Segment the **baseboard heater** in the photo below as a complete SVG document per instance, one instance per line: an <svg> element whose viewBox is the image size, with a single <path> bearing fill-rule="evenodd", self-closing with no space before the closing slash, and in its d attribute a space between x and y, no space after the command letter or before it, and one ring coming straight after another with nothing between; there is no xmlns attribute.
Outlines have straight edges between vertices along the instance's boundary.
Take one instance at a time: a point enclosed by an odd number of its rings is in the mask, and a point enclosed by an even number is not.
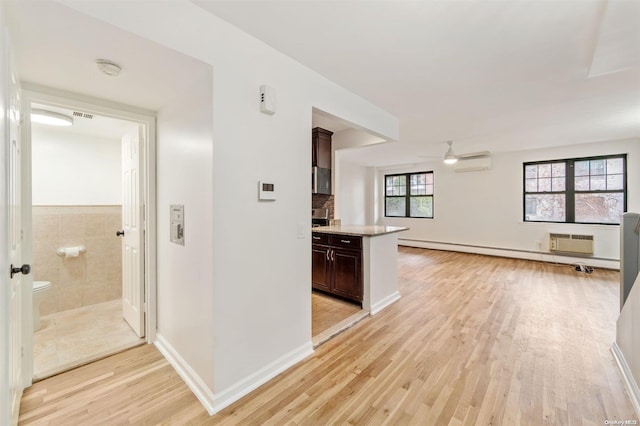
<svg viewBox="0 0 640 426"><path fill-rule="evenodd" d="M551 252L557 252L594 255L594 235L566 234L550 233L549 236L550 240L549 247Z"/></svg>

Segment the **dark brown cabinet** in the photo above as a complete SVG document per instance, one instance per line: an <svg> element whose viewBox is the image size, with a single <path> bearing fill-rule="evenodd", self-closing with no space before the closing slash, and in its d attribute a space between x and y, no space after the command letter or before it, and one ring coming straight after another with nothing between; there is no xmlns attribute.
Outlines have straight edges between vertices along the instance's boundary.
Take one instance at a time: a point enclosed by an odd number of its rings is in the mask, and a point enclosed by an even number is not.
<svg viewBox="0 0 640 426"><path fill-rule="evenodd" d="M317 127L312 130L312 167L316 167L324 169L331 169L331 141L333 132Z"/></svg>
<svg viewBox="0 0 640 426"><path fill-rule="evenodd" d="M339 296L357 302L362 302L363 294L362 255L362 237L346 236L335 234L329 234L313 233L312 256L312 282L313 288Z"/></svg>

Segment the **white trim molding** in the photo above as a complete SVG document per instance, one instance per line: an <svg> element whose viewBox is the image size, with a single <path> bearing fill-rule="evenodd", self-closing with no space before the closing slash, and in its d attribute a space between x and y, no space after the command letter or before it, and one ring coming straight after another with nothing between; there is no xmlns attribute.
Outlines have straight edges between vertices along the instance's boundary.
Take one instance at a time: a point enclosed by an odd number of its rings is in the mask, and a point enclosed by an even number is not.
<svg viewBox="0 0 640 426"><path fill-rule="evenodd" d="M249 376L226 389L216 394L214 404L214 413L218 412L241 398L284 371L306 358L314 352L312 342L310 341L303 345L287 353Z"/></svg>
<svg viewBox="0 0 640 426"><path fill-rule="evenodd" d="M376 314L388 306L395 302L401 298L399 291L396 291L378 302L371 306L370 313L372 316Z"/></svg>
<svg viewBox="0 0 640 426"><path fill-rule="evenodd" d="M631 371L621 350L615 341L610 349L618 366L623 379L624 384L634 409L637 416L640 417L640 389Z"/></svg>
<svg viewBox="0 0 640 426"><path fill-rule="evenodd" d="M225 390L217 394L212 391L199 376L162 335L158 333L154 343L158 349L177 372L207 411L209 415L213 415L241 398L284 371L301 361L313 353L313 347L311 342L306 343L298 348L293 350Z"/></svg>
<svg viewBox="0 0 640 426"><path fill-rule="evenodd" d="M405 239L399 238L398 245L403 246L460 252L530 260L571 265L575 263L585 263L591 266L607 269L620 270L620 262L616 259L609 259L590 256L581 257L526 250L472 245L431 241L412 239Z"/></svg>
<svg viewBox="0 0 640 426"><path fill-rule="evenodd" d="M214 405L214 395L212 391L198 375L165 338L160 334L156 332L154 344L176 371L198 399L210 415L215 414Z"/></svg>

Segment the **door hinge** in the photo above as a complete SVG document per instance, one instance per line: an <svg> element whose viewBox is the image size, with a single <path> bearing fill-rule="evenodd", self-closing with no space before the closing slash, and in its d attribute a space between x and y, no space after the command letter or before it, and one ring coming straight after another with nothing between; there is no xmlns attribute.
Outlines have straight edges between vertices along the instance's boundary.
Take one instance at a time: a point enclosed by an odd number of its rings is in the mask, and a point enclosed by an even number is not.
<svg viewBox="0 0 640 426"><path fill-rule="evenodd" d="M21 346L21 357L24 357L24 346Z"/></svg>
<svg viewBox="0 0 640 426"><path fill-rule="evenodd" d="M22 228L20 231L20 237L21 241L24 240L24 231Z"/></svg>

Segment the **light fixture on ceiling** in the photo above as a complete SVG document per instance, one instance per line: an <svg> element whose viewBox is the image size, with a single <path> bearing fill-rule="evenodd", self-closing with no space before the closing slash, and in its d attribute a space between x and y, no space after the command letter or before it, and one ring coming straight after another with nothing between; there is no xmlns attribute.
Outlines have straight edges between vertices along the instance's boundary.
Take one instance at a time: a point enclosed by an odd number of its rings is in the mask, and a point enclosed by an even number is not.
<svg viewBox="0 0 640 426"><path fill-rule="evenodd" d="M98 69L104 74L113 77L117 77L122 69L120 66L112 61L105 59L97 59L96 62Z"/></svg>
<svg viewBox="0 0 640 426"><path fill-rule="evenodd" d="M40 109L32 109L31 114L31 121L37 123L56 126L69 126L73 125L73 118L63 114L51 111Z"/></svg>
<svg viewBox="0 0 640 426"><path fill-rule="evenodd" d="M452 149L452 141L447 141L447 143L449 147L447 151L444 156L444 163L447 164L455 164L458 160L458 158L454 153Z"/></svg>

